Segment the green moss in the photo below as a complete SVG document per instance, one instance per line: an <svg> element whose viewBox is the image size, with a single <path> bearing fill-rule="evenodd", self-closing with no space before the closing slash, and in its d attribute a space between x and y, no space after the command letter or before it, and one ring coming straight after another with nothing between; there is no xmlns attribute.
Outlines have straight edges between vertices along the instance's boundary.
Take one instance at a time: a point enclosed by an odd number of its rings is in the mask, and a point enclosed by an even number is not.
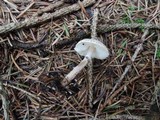
<svg viewBox="0 0 160 120"><path fill-rule="evenodd" d="M143 24L146 22L141 18L137 18L134 22L136 23ZM144 31L144 27L142 26L140 26L140 28L143 32Z"/></svg>
<svg viewBox="0 0 160 120"><path fill-rule="evenodd" d="M131 23L131 22L130 18L126 15L122 18L122 23Z"/></svg>
<svg viewBox="0 0 160 120"><path fill-rule="evenodd" d="M129 5L128 10L133 11L134 11L138 8L135 6L130 6Z"/></svg>
<svg viewBox="0 0 160 120"><path fill-rule="evenodd" d="M146 22L141 18L137 18L135 21L135 23L141 23L141 24Z"/></svg>
<svg viewBox="0 0 160 120"><path fill-rule="evenodd" d="M145 23L145 20L141 18L137 18L132 21L130 19L127 15L123 15L125 16L122 16L122 21L121 19L122 23L126 23L124 24L133 22L136 23L141 23L139 24ZM134 15L133 12L133 11L137 10L137 7L135 6L129 6L128 9L128 11L132 17ZM142 27L141 29L143 29Z"/></svg>

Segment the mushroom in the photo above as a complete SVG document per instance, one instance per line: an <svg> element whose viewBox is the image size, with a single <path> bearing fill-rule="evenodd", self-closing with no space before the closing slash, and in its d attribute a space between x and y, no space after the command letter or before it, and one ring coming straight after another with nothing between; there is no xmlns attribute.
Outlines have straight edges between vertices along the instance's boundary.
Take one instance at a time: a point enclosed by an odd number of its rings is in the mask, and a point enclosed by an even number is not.
<svg viewBox="0 0 160 120"><path fill-rule="evenodd" d="M107 47L101 42L95 39L84 39L80 41L76 44L76 45L74 49L76 49L74 50L82 56L85 56L83 60L65 77L65 82L64 80L62 84L65 85L69 83L72 79L74 79L77 74L87 65L88 61L92 59L93 58L101 59L102 60L108 57L109 56L109 52Z"/></svg>

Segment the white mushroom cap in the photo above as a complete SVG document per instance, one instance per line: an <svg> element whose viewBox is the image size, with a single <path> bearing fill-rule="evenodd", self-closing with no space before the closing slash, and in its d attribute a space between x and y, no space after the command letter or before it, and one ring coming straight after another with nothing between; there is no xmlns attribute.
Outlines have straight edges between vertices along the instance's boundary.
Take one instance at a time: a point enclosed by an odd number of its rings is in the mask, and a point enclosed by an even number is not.
<svg viewBox="0 0 160 120"><path fill-rule="evenodd" d="M101 42L97 40L93 39L84 39L80 41L76 44L76 45L74 49L76 49L74 50L82 56L86 56L88 52L90 47L93 47L94 48L94 52L92 53L91 58L104 59L108 57L109 56L109 52L107 47Z"/></svg>

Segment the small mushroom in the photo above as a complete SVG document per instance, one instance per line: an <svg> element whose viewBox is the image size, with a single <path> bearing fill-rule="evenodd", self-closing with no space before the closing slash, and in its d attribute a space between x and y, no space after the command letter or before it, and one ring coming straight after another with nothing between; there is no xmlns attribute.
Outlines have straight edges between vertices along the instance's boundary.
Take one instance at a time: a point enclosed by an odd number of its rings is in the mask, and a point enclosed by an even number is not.
<svg viewBox="0 0 160 120"><path fill-rule="evenodd" d="M107 47L101 42L97 40L93 39L84 39L82 40L76 44L76 47L74 48L77 53L78 53L82 56L88 57L89 59L91 58L95 58L103 60L104 59L108 57L109 56L109 52Z"/></svg>
<svg viewBox="0 0 160 120"><path fill-rule="evenodd" d="M76 45L74 49L76 49L74 50L82 56L85 56L83 60L64 78L67 80L63 81L62 85L63 84L64 85L68 84L71 80L75 78L75 77L87 64L90 59L95 58L103 60L104 59L108 57L109 56L109 52L107 47L101 42L97 40L93 39L84 39L80 41L79 41Z"/></svg>

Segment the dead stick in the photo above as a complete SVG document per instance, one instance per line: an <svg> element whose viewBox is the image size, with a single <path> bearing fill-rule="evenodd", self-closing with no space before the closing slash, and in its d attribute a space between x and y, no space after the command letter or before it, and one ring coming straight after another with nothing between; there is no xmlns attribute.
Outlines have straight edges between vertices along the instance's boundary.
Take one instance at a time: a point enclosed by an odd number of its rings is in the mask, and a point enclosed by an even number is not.
<svg viewBox="0 0 160 120"><path fill-rule="evenodd" d="M97 26L97 32L99 33L103 33L116 30L121 29L133 29L137 28L152 29L160 29L160 24L155 25L157 24L147 24L149 23L145 24L147 23L142 24L136 23L131 23L129 24L117 24L113 25L105 24Z"/></svg>
<svg viewBox="0 0 160 120"><path fill-rule="evenodd" d="M140 50L142 49L143 43L146 39L145 40L147 33L148 35L148 29L146 30L145 31L142 36L141 39L142 42L139 44L138 45L136 50L131 59L132 62L134 62ZM131 67L131 64L130 64L128 65L127 65L124 71L119 79L116 83L116 84L112 90L109 96L112 95L117 88L118 86L122 81L128 72Z"/></svg>
<svg viewBox="0 0 160 120"><path fill-rule="evenodd" d="M65 2L62 1L58 1L53 4L50 4L50 5L42 9L40 9L37 11L38 12L33 15L34 16L43 15L41 14L51 11L60 6Z"/></svg>
<svg viewBox="0 0 160 120"><path fill-rule="evenodd" d="M52 19L52 20L64 15L74 12L79 10L80 8L79 4L74 4L72 5L67 7L61 8L63 9L58 10L51 14L44 14L43 16L39 17L35 17L29 18L24 21L23 21L16 23L10 23L6 25L1 26L0 29L0 34L9 32L11 31L20 29L25 27L29 27L41 24ZM90 6L91 5L95 3L95 0L84 0L83 3L84 7Z"/></svg>
<svg viewBox="0 0 160 120"><path fill-rule="evenodd" d="M98 26L97 29L98 29L97 32L98 33L102 34L103 33L112 31L122 29L133 29L142 27L148 29L160 29L160 25L150 24L142 24L133 23L129 24L120 24L110 25L106 24ZM78 42L80 40L90 36L90 32L87 33L83 31L81 31L77 33L76 36L69 38L71 40L65 40L57 43L56 46L58 48L60 48L64 46L65 45L72 44L74 42ZM13 40L12 43L13 46L11 47L16 48L29 49L33 49L38 48L43 46L47 46L46 45L45 43L41 43L41 45L39 42L35 43L22 43L18 41Z"/></svg>

